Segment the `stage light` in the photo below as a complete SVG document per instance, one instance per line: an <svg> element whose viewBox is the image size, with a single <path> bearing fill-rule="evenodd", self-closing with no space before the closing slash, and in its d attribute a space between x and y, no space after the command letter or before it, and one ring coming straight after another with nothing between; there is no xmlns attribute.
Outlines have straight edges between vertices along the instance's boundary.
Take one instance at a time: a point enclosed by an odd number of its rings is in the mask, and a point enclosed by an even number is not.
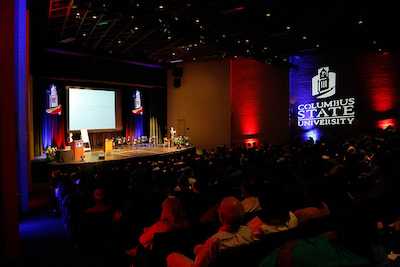
<svg viewBox="0 0 400 267"><path fill-rule="evenodd" d="M177 54L174 52L172 52L172 56L175 56Z"/></svg>
<svg viewBox="0 0 400 267"><path fill-rule="evenodd" d="M198 59L195 57L193 57L193 61L196 61Z"/></svg>
<svg viewBox="0 0 400 267"><path fill-rule="evenodd" d="M358 22L359 25L362 25L363 23L362 19L361 21L360 19Z"/></svg>
<svg viewBox="0 0 400 267"><path fill-rule="evenodd" d="M167 36L167 39L170 40L173 38L171 36Z"/></svg>
<svg viewBox="0 0 400 267"><path fill-rule="evenodd" d="M164 9L164 7L161 3L159 6L159 9Z"/></svg>
<svg viewBox="0 0 400 267"><path fill-rule="evenodd" d="M305 40L307 39L307 36L303 36L302 39Z"/></svg>
<svg viewBox="0 0 400 267"><path fill-rule="evenodd" d="M174 17L175 21L178 21L180 19L178 17Z"/></svg>
<svg viewBox="0 0 400 267"><path fill-rule="evenodd" d="M266 15L267 18L270 18L271 16L270 12L267 12Z"/></svg>
<svg viewBox="0 0 400 267"><path fill-rule="evenodd" d="M197 18L195 21L196 23L200 23L200 19Z"/></svg>
<svg viewBox="0 0 400 267"><path fill-rule="evenodd" d="M136 27L133 28L136 30L138 30L140 28L136 26Z"/></svg>
<svg viewBox="0 0 400 267"><path fill-rule="evenodd" d="M118 40L118 44L121 44L123 42L120 40Z"/></svg>
<svg viewBox="0 0 400 267"><path fill-rule="evenodd" d="M97 16L96 15L92 15L94 16L91 18L96 19L97 19Z"/></svg>
<svg viewBox="0 0 400 267"><path fill-rule="evenodd" d="M289 26L288 24L286 27L286 30L290 30L291 28L290 24Z"/></svg>
<svg viewBox="0 0 400 267"><path fill-rule="evenodd" d="M248 43L249 43L249 39L246 39L245 42Z"/></svg>
<svg viewBox="0 0 400 267"><path fill-rule="evenodd" d="M83 33L82 36L85 37L86 37L86 33Z"/></svg>

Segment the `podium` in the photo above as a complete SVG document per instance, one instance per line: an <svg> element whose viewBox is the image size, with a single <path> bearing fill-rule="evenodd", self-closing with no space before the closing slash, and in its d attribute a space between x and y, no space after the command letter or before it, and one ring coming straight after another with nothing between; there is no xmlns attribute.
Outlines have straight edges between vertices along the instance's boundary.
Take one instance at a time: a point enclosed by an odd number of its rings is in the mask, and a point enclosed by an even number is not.
<svg viewBox="0 0 400 267"><path fill-rule="evenodd" d="M83 140L74 140L73 142L69 143L73 151L74 156L74 160L81 160L82 156L84 153L84 145Z"/></svg>
<svg viewBox="0 0 400 267"><path fill-rule="evenodd" d="M105 140L104 143L103 150L106 154L108 152L112 152L113 142L112 140Z"/></svg>

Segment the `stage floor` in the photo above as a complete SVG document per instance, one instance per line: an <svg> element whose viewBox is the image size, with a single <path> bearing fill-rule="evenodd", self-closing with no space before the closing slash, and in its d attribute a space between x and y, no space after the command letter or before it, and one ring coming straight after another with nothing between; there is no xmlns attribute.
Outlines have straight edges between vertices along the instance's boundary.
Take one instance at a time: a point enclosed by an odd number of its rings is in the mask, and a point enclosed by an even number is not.
<svg viewBox="0 0 400 267"><path fill-rule="evenodd" d="M142 146L136 147L130 146L126 146L119 148L114 149L110 152L104 153L102 147L94 148L90 151L84 152L84 158L81 160L69 160L66 162L59 161L55 161L48 164L53 165L78 164L108 162L125 160L139 158L144 158L158 156L164 156L170 154L183 153L188 152L191 150L195 150L195 146L183 147L179 149L175 146L176 147L165 147L161 145L156 146ZM45 155L35 157L34 161L42 161L46 159Z"/></svg>

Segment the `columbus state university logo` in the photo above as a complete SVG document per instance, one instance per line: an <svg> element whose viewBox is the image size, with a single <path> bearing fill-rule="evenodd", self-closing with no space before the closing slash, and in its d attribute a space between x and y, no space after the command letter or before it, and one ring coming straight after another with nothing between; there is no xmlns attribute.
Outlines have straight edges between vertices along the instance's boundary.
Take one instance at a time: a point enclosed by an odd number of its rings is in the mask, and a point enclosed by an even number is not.
<svg viewBox="0 0 400 267"><path fill-rule="evenodd" d="M332 96L336 93L336 73L331 71L329 71L329 67L325 66L318 69L318 74L313 77L312 80L312 96L314 96L319 99L324 98L326 98Z"/></svg>

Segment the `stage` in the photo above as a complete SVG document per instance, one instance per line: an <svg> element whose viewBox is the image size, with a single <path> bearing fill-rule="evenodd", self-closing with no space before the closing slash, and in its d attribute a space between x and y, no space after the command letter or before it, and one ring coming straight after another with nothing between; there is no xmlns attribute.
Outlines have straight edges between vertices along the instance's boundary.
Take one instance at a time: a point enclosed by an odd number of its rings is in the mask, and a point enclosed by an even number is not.
<svg viewBox="0 0 400 267"><path fill-rule="evenodd" d="M66 170L71 167L78 166L83 170L91 170L95 166L100 169L114 166L118 166L122 164L133 163L141 161L154 161L163 160L163 158L172 156L181 155L192 154L196 153L196 146L184 146L178 149L177 146L171 147L165 147L162 145L155 145L137 146L137 147L125 145L114 149L110 152L104 153L102 147L98 147L94 148L90 151L85 152L81 160L73 160L70 155L71 151L61 150L57 151L56 156L56 160L53 162L47 162L45 154L36 157L31 161L32 171L32 180L38 179L42 176L47 176L49 172L58 169Z"/></svg>

